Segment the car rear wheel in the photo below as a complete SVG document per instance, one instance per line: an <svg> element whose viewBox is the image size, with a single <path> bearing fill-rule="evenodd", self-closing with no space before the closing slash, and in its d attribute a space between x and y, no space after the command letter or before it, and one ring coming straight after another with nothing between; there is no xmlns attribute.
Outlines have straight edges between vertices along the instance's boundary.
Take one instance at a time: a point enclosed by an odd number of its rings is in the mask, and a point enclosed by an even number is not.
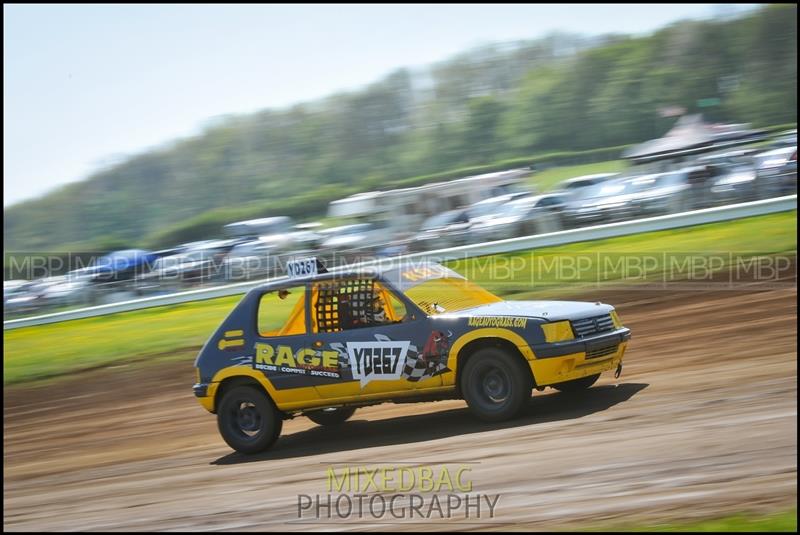
<svg viewBox="0 0 800 535"><path fill-rule="evenodd" d="M304 413L309 419L318 424L325 426L342 424L350 418L354 413L356 409L353 407L341 407L337 408L333 408L317 410Z"/></svg>
<svg viewBox="0 0 800 535"><path fill-rule="evenodd" d="M507 420L517 415L530 399L532 387L531 372L521 359L498 348L486 348L480 350L469 358L460 377L460 389L472 413L481 420L489 422L497 422Z"/></svg>
<svg viewBox="0 0 800 535"><path fill-rule="evenodd" d="M229 446L240 453L251 454L262 452L272 446L281 432L283 420L279 412L272 402L264 392L250 386L239 386L232 389L224 394L217 412L218 427L221 435Z"/></svg>
<svg viewBox="0 0 800 535"><path fill-rule="evenodd" d="M600 373L584 377L552 385L552 387L561 392L568 393L574 393L584 391L592 386L600 378Z"/></svg>

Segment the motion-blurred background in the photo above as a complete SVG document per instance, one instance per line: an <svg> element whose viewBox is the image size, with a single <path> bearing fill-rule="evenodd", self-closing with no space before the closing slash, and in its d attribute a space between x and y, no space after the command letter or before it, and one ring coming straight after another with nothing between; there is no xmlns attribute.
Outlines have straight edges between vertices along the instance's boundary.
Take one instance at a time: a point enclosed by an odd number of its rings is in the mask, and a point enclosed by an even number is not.
<svg viewBox="0 0 800 535"><path fill-rule="evenodd" d="M261 111L216 117L199 132L129 156L117 156L85 179L4 207L4 314L10 317L279 274L284 257L302 253L342 259L435 249L785 195L796 191L797 38L795 5L706 7L707 18L672 22L654 31L584 35L561 31L525 40L485 44L426 66L382 66L391 73L357 89L274 109L266 96ZM142 90L143 98L119 85L140 77L145 87L165 69L157 57L146 57L147 69L136 70L143 60L125 41L102 32L112 46L79 39L75 28L56 29L66 48L89 57L69 57L32 40L20 24L36 21L34 8L10 6L6 18L6 155L4 186L11 198L29 197L48 181L74 180L56 164L67 148L84 144L69 131L79 132L82 119L126 142L112 115L97 124L99 106L135 107L149 119L174 100L173 77L163 76L162 100ZM64 16L90 15L83 24L133 17L120 31L151 31L155 39L163 39L156 9L121 7L117 18L106 8L72 8ZM28 93L76 107L47 118L35 110L23 84L32 82L31 72L59 58L57 87L27 88ZM295 69L260 81L282 87L315 66L308 49L292 50L279 46L268 54L293 58ZM72 76L90 78L100 103L97 110L76 95ZM396 7L369 7L393 36L405 19L393 18ZM205 70L204 84L220 74L219 59L202 57L190 71ZM115 62L109 72L134 71L126 76L87 72L95 56ZM262 6L255 11L265 32L285 9ZM294 18L311 32L319 21L302 8ZM629 15L638 21L651 9L660 18L665 6L638 6ZM608 7L597 23L615 28L613 17L623 7ZM195 21L197 13L219 8L184 7L186 25ZM431 21L406 28L409 37L430 30ZM357 55L336 63L359 74ZM188 46L169 41L169 60ZM551 23L560 28L583 27L562 18ZM581 6L574 15L590 17L597 7ZM273 61L268 57L250 69L269 68ZM150 144L157 142L160 125L155 121ZM176 14L169 8L162 15L171 22ZM464 7L463 21L477 16ZM508 16L514 9L503 6L498 14ZM216 89L236 93L230 83ZM52 127L62 138L46 137ZM209 99L208 113L220 105Z"/></svg>

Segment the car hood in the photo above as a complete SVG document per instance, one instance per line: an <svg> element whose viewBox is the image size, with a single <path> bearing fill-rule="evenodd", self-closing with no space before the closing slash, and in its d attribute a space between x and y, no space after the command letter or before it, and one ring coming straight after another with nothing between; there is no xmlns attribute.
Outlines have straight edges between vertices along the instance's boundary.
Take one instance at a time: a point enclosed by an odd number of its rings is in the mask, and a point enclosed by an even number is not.
<svg viewBox="0 0 800 535"><path fill-rule="evenodd" d="M572 301L543 301L504 301L482 305L453 312L446 312L435 317L472 317L495 316L508 316L538 318L549 321L572 320L601 315L610 313L614 308L610 305L599 303Z"/></svg>

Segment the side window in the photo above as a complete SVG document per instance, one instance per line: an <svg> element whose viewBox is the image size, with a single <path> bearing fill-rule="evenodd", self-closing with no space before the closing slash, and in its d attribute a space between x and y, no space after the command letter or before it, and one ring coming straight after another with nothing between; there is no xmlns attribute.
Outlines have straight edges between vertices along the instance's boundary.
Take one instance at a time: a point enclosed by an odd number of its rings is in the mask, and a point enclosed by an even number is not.
<svg viewBox="0 0 800 535"><path fill-rule="evenodd" d="M401 301L378 282L372 279L348 279L322 282L314 284L312 298L312 328L314 332L323 333L344 331L361 328L366 328L401 322L406 319L406 307Z"/></svg>
<svg viewBox="0 0 800 535"><path fill-rule="evenodd" d="M388 304L387 309L387 314L389 314L390 318L393 322L400 322L404 321L408 318L407 311L405 304L386 288L385 291L385 302Z"/></svg>
<svg viewBox="0 0 800 535"><path fill-rule="evenodd" d="M260 336L265 337L305 334L305 286L296 287L265 293L261 297L258 309L257 327Z"/></svg>

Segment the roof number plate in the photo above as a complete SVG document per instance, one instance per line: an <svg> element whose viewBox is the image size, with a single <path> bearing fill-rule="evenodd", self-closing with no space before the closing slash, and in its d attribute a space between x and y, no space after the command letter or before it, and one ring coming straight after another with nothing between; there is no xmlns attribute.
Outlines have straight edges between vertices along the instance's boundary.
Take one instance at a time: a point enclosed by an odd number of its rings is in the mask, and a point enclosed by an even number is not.
<svg viewBox="0 0 800 535"><path fill-rule="evenodd" d="M287 270L289 278L296 278L314 276L318 274L317 263L316 257L306 259L289 261L287 263Z"/></svg>

